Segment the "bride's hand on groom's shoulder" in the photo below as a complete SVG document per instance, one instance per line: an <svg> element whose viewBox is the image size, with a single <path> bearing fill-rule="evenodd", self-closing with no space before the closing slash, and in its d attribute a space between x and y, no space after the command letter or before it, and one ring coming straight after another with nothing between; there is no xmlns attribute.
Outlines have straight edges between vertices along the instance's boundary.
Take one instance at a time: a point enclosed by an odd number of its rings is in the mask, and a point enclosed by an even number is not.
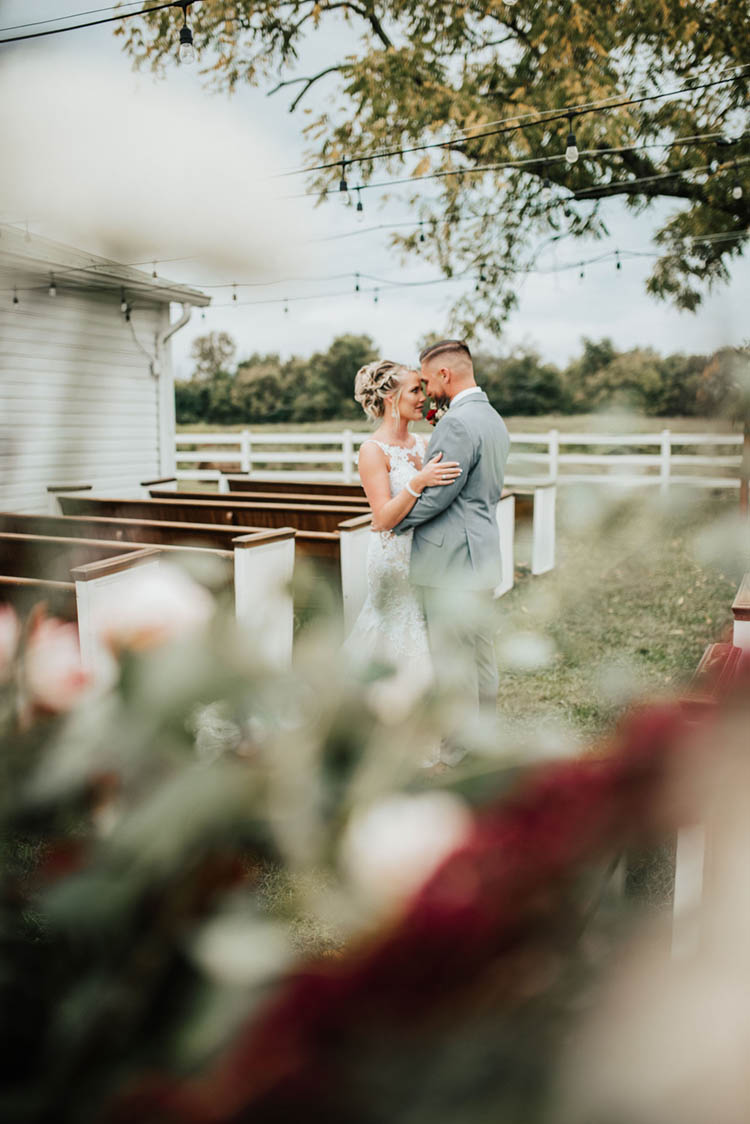
<svg viewBox="0 0 750 1124"><path fill-rule="evenodd" d="M443 453L439 452L427 462L421 470L417 473L415 478L422 488L452 484L462 472L459 462L442 460Z"/></svg>

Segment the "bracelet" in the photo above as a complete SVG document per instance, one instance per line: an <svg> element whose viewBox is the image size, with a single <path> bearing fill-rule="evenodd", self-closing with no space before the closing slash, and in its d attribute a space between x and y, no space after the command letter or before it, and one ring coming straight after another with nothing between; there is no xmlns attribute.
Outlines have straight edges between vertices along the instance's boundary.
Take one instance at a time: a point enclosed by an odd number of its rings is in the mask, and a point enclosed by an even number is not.
<svg viewBox="0 0 750 1124"><path fill-rule="evenodd" d="M410 495L417 499L421 496L421 492L415 492L411 487L408 481L405 486Z"/></svg>

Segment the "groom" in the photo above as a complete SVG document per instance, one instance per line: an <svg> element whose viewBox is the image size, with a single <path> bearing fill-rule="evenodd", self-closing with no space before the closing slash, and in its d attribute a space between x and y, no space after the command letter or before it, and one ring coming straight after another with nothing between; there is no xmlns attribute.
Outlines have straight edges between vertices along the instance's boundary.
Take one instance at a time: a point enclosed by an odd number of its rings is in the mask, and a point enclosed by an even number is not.
<svg viewBox="0 0 750 1124"><path fill-rule="evenodd" d="M448 398L451 406L436 426L425 455L425 462L441 452L443 461L458 461L462 472L452 484L424 489L411 511L393 530L398 534L414 528L410 572L411 581L421 592L438 685L442 692L457 692L469 705L495 713L498 685L498 676L493 637L492 593L501 580L499 532L495 512L501 496L510 440L505 423L476 383L470 349L464 340L445 339L424 349L420 355L421 371L428 395L433 399ZM454 736L444 743L443 760L455 765L467 752Z"/></svg>

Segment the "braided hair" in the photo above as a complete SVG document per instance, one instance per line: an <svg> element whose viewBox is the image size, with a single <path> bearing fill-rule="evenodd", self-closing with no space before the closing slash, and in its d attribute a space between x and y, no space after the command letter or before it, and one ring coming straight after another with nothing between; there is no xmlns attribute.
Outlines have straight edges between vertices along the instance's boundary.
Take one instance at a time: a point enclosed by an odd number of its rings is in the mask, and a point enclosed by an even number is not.
<svg viewBox="0 0 750 1124"><path fill-rule="evenodd" d="M402 380L409 370L405 365L388 360L378 360L363 366L356 374L354 398L361 405L366 415L373 421L383 417L385 412L385 398L394 394L396 403L402 387Z"/></svg>

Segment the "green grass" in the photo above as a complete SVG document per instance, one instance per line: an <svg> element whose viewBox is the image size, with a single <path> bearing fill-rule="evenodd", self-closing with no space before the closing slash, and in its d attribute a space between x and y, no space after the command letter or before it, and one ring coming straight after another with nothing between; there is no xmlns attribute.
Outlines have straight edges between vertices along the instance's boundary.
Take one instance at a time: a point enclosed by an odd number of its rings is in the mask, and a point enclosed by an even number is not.
<svg viewBox="0 0 750 1124"><path fill-rule="evenodd" d="M618 502L581 527L575 495L562 493L558 538L558 567L550 574L533 578L526 572L518 575L515 587L503 600L504 630L541 632L552 640L556 654L551 665L530 671L502 668L498 711L532 737L534 728L547 722L568 731L574 740L594 739L606 732L632 699L679 693L687 684L707 644L726 638L731 628L731 607L741 568L728 547L721 569L703 565L696 555L698 537L720 517L736 509L737 500L720 494L697 501L687 510L666 513L656 507L653 496Z"/></svg>
<svg viewBox="0 0 750 1124"><path fill-rule="evenodd" d="M679 432L702 433L733 433L732 423L720 418L670 417L648 417L626 413L592 413L569 415L547 415L531 417L505 416L510 433L543 433L554 427L563 433L577 432L614 434L639 432L648 433L669 429ZM371 428L365 417L355 419L302 423L212 425L205 423L177 426L178 433L203 432L238 432L246 428L258 433L267 432L271 433L288 431L305 432L340 432L348 428L357 431L365 431ZM415 427L419 430L430 431L426 422Z"/></svg>

